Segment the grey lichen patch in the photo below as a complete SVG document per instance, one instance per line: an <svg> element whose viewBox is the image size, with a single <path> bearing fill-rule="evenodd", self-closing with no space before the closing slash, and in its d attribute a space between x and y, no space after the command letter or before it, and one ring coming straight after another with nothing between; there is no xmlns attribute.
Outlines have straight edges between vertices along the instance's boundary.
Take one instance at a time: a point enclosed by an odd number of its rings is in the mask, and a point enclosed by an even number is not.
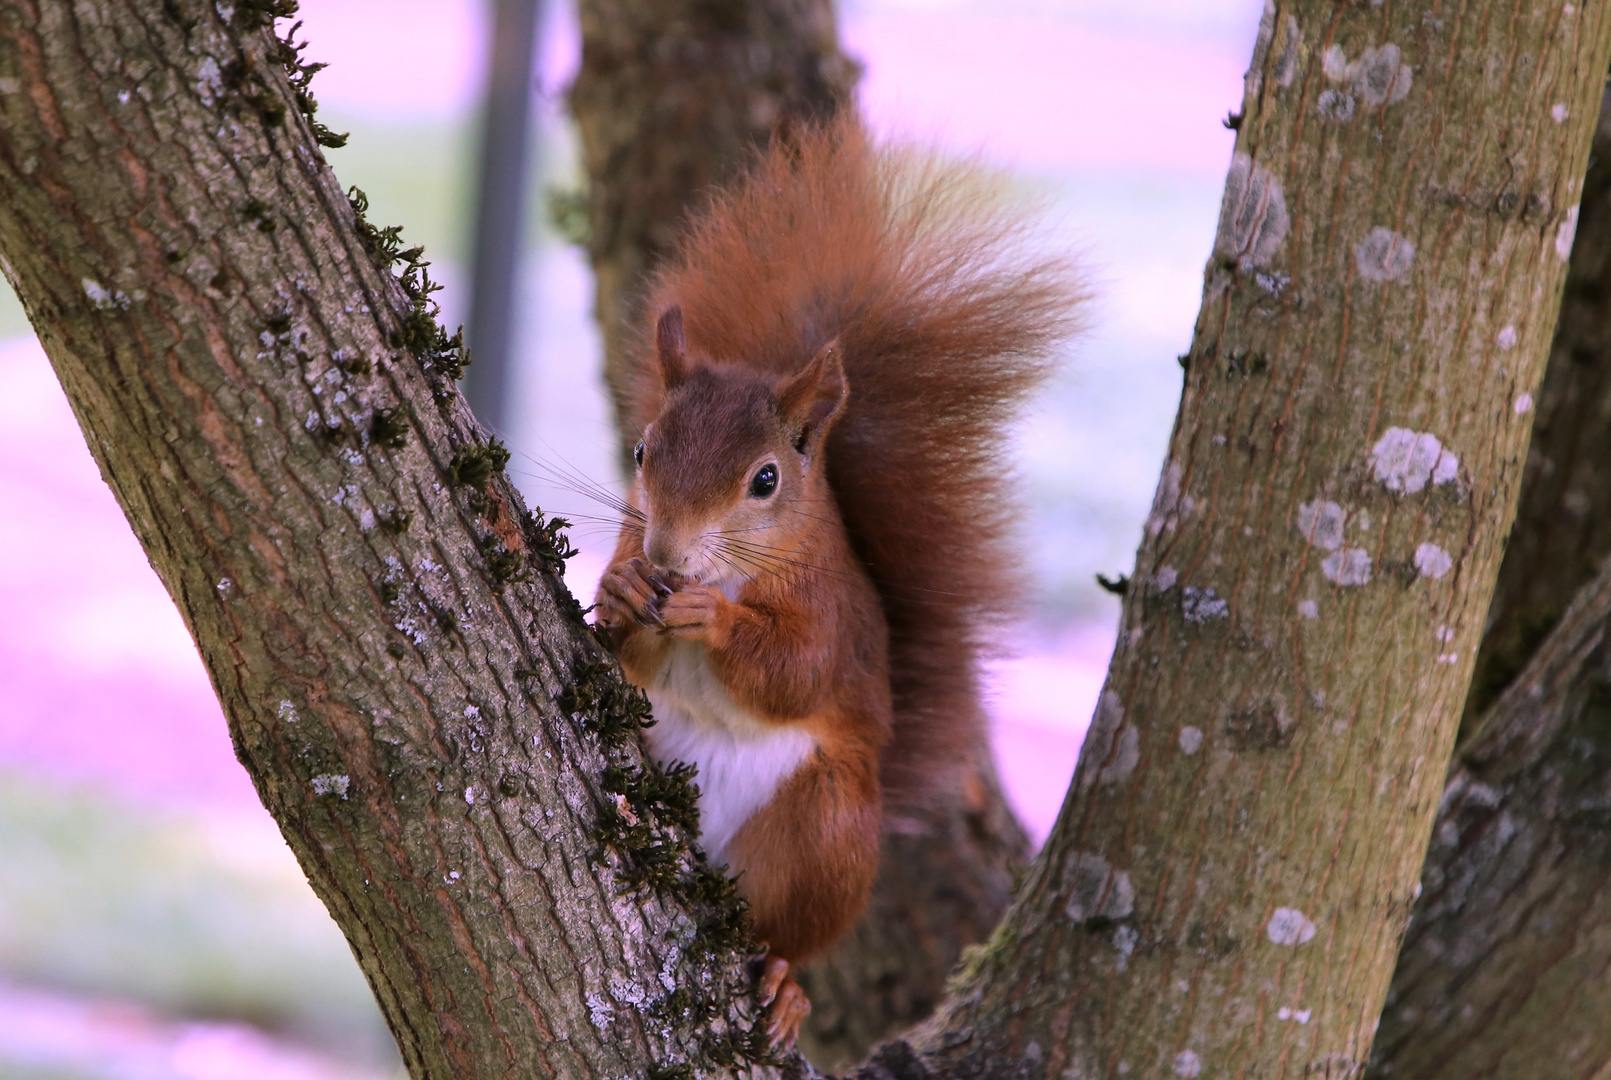
<svg viewBox="0 0 1611 1080"><path fill-rule="evenodd" d="M1356 266L1361 277L1375 282L1387 282L1399 280L1409 271L1414 262L1415 246L1411 241L1399 233L1381 226L1376 226L1354 247Z"/></svg>
<svg viewBox="0 0 1611 1080"><path fill-rule="evenodd" d="M1428 542L1418 545L1414 555L1414 564L1421 577L1435 579L1440 579L1452 569L1453 561L1449 553L1436 544Z"/></svg>
<svg viewBox="0 0 1611 1080"><path fill-rule="evenodd" d="M1278 179L1265 167L1256 163L1246 153L1238 152L1234 157L1227 180L1216 237L1215 253L1218 258L1234 262L1243 269L1268 266L1282 246L1290 230L1290 220L1283 189Z"/></svg>
<svg viewBox="0 0 1611 1080"><path fill-rule="evenodd" d="M1187 622L1198 625L1227 618L1229 613L1229 602L1218 595L1213 587L1201 588L1187 585L1182 591L1182 613Z"/></svg>
<svg viewBox="0 0 1611 1080"><path fill-rule="evenodd" d="M1292 85L1301 57L1301 33L1296 18L1288 13L1283 20L1277 33L1273 0L1267 0L1261 16L1250 66L1245 78L1245 87L1250 96L1257 96L1262 90L1266 62L1273 48L1275 56L1271 71L1272 81L1281 88Z"/></svg>
<svg viewBox="0 0 1611 1080"><path fill-rule="evenodd" d="M1105 690L1099 700L1076 771L1076 786L1081 790L1087 790L1099 784L1108 785L1121 781L1133 772L1140 760L1139 730L1125 721L1125 709L1119 694L1111 690Z"/></svg>
<svg viewBox="0 0 1611 1080"><path fill-rule="evenodd" d="M1274 80L1278 86L1285 88L1291 86L1295 78L1302 55L1302 34L1296 18L1289 13L1283 20L1276 49L1276 58L1273 71Z"/></svg>
<svg viewBox="0 0 1611 1080"><path fill-rule="evenodd" d="M1574 241L1580 214L1580 209L1579 205L1573 205L1566 213L1557 230L1554 246L1558 258L1563 262L1569 260Z"/></svg>
<svg viewBox="0 0 1611 1080"><path fill-rule="evenodd" d="M1115 966L1116 971L1122 972L1127 969L1129 960L1133 954L1140 938L1139 932L1134 926L1127 924L1120 924L1115 931L1112 941L1118 956ZM1128 883L1128 876L1123 879Z"/></svg>
<svg viewBox="0 0 1611 1080"><path fill-rule="evenodd" d="M1168 461L1162 473L1152 509L1145 526L1148 536L1155 537L1164 531L1172 531L1178 526L1181 516L1190 512L1189 498L1183 508L1182 493L1183 470L1178 462Z"/></svg>
<svg viewBox="0 0 1611 1080"><path fill-rule="evenodd" d="M1301 911L1293 908L1284 907L1276 909L1266 926L1266 932L1270 941L1277 945L1294 947L1307 943L1315 937L1317 930L1316 925Z"/></svg>
<svg viewBox="0 0 1611 1080"><path fill-rule="evenodd" d="M346 775L332 774L322 774L311 777L310 782L315 794L322 796L329 795L335 795L344 800L347 798L350 786L350 777Z"/></svg>
<svg viewBox="0 0 1611 1080"><path fill-rule="evenodd" d="M1323 91L1318 95L1316 107L1321 116L1338 123L1348 123L1354 118L1357 102L1353 95L1344 90L1332 88Z"/></svg>
<svg viewBox="0 0 1611 1080"><path fill-rule="evenodd" d="M83 289L92 306L98 310L107 311L119 311L128 309L132 303L130 297L123 291L107 287L89 278L83 278L81 284Z"/></svg>
<svg viewBox="0 0 1611 1080"><path fill-rule="evenodd" d="M1390 427L1371 449L1371 464L1376 480L1393 493L1414 494L1420 492L1430 483L1440 485L1453 483L1458 477L1459 458L1445 448L1436 436L1400 427Z"/></svg>
<svg viewBox="0 0 1611 1080"><path fill-rule="evenodd" d="M1392 104L1404 99L1410 91L1413 81L1412 68L1402 62L1401 50L1396 44L1388 43L1381 46L1368 48L1355 60L1349 61L1344 50L1334 44L1323 53L1323 70L1327 78L1334 82L1346 83L1368 104L1375 106Z"/></svg>
<svg viewBox="0 0 1611 1080"><path fill-rule="evenodd" d="M1133 724L1125 724L1120 730L1117 742L1111 761L1102 768L1099 774L1099 783L1106 785L1114 784L1126 778L1132 773L1139 762L1139 732Z"/></svg>
<svg viewBox="0 0 1611 1080"><path fill-rule="evenodd" d="M1135 892L1128 872L1114 870L1108 860L1095 853L1075 852L1068 856L1063 869L1064 885L1062 892L1068 897L1064 912L1076 923L1087 923L1093 920L1111 921L1126 918L1134 912Z"/></svg>
<svg viewBox="0 0 1611 1080"><path fill-rule="evenodd" d="M1201 1074L1203 1066L1199 1056L1193 1050L1187 1049L1178 1053L1172 1062L1172 1070L1177 1076L1189 1079Z"/></svg>
<svg viewBox="0 0 1611 1080"><path fill-rule="evenodd" d="M1332 552L1340 547L1344 538L1344 526L1347 515L1345 510L1336 502L1317 500L1299 506L1297 518L1298 531L1311 543Z"/></svg>
<svg viewBox="0 0 1611 1080"><path fill-rule="evenodd" d="M1364 548L1349 548L1334 552L1321 561L1321 571L1327 579L1340 586L1363 586L1370 582L1372 574L1372 558Z"/></svg>
<svg viewBox="0 0 1611 1080"><path fill-rule="evenodd" d="M1196 727L1188 725L1181 729L1177 738L1178 745L1182 753L1188 756L1195 755L1202 746L1204 736L1202 731Z"/></svg>

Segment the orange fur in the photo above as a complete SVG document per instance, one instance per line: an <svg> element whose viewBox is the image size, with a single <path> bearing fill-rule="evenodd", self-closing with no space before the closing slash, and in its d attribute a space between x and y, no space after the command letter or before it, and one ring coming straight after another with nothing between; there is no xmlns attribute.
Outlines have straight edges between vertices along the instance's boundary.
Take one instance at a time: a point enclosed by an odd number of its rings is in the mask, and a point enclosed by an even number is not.
<svg viewBox="0 0 1611 1080"><path fill-rule="evenodd" d="M1020 511L1006 480L1001 446L1010 421L1048 372L1048 354L1074 327L1082 287L1068 262L1024 255L1027 222L1003 200L1000 181L969 165L873 146L853 115L782 141L695 220L650 289L645 309L653 315L680 304L691 352L775 377L797 372L825 342L838 337L849 387L848 406L827 445L830 487L853 548L876 584L888 624L895 732L881 769L887 801L918 804L951 787L984 738L978 667L994 630L1022 596L1009 532ZM633 420L641 428L658 416L666 396L648 331L636 367Z"/></svg>

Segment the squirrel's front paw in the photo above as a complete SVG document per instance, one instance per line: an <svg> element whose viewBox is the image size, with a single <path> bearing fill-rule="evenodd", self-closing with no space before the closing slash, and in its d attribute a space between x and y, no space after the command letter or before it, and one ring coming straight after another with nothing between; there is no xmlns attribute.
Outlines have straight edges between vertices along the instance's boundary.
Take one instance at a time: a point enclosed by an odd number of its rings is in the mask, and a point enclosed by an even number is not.
<svg viewBox="0 0 1611 1080"><path fill-rule="evenodd" d="M608 630L619 629L632 622L661 628L665 626L656 609L657 600L668 591L668 587L656 578L651 567L644 559L635 557L609 567L600 582L596 602L597 612L596 623Z"/></svg>
<svg viewBox="0 0 1611 1080"><path fill-rule="evenodd" d="M718 649L726 644L731 629L733 605L718 588L705 585L688 585L661 600L658 607L658 613L664 627L678 640L700 641Z"/></svg>

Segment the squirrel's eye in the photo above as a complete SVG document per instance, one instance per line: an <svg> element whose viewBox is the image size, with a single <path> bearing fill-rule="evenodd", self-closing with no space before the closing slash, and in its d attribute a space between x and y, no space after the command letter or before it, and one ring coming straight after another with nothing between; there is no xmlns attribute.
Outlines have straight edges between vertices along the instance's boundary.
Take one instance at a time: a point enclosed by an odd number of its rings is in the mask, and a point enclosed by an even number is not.
<svg viewBox="0 0 1611 1080"><path fill-rule="evenodd" d="M776 465L770 463L761 467L753 476L749 486L749 495L754 498L765 498L769 496L776 490L778 483L778 471Z"/></svg>
<svg viewBox="0 0 1611 1080"><path fill-rule="evenodd" d="M633 453L634 459L637 466L641 467L644 459L644 443L641 441L636 444Z"/></svg>

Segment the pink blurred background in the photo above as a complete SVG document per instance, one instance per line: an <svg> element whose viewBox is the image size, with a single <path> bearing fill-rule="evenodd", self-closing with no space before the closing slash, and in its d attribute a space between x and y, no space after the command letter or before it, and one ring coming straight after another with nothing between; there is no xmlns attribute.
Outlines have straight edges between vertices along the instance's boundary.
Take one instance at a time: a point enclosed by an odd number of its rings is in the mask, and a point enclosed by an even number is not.
<svg viewBox="0 0 1611 1080"><path fill-rule="evenodd" d="M90 458L64 399L13 298L0 296L0 611L0 864L11 868L0 882L0 1076L135 1076L185 1076L378 1076L396 1067L344 944L316 904L231 752L225 725L189 639ZM1127 571L1157 473L1179 389L1175 355L1187 346L1232 140L1220 119L1236 106L1260 8L1250 0L1135 0L1132 4L866 0L841 7L844 44L867 65L861 102L877 128L984 155L1015 170L1049 206L1052 238L1083 252L1101 291L1092 335L1069 355L1068 371L1020 433L1021 466L1034 508L1025 533L1042 596L993 677L994 737L1010 797L1033 834L1042 838L1054 819L1111 651L1117 605L1090 585L1093 574ZM378 220L402 222L437 258L450 319L460 312L468 164L489 12L475 0L303 0L309 55L332 65L313 83L327 119L353 141L329 157L340 178L368 189ZM520 351L527 364L508 441L535 459L557 456L600 479L610 474L587 275L581 254L543 233L527 255ZM541 166L532 201L537 222L541 189L576 183L575 148L559 106L578 57L574 15L562 4L549 10L541 66ZM605 539L582 533L570 576L576 592L590 595ZM583 508L527 475L528 494L547 509Z"/></svg>

